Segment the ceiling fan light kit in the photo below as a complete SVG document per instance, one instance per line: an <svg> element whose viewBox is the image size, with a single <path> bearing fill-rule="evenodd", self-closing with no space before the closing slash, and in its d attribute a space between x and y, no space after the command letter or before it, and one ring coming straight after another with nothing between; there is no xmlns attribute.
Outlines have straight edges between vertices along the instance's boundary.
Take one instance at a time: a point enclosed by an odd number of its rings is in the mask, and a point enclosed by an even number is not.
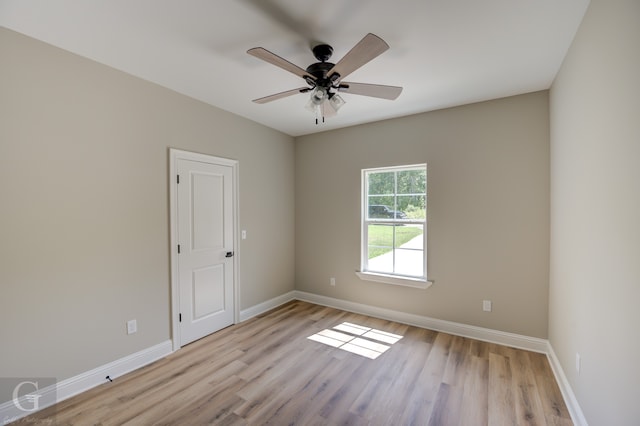
<svg viewBox="0 0 640 426"><path fill-rule="evenodd" d="M341 96L336 93L334 93L329 99L330 104L336 112L343 106L346 102Z"/></svg>
<svg viewBox="0 0 640 426"><path fill-rule="evenodd" d="M317 87L312 91L311 95L310 100L314 105L319 105L323 103L328 96L327 90L323 87Z"/></svg>
<svg viewBox="0 0 640 426"><path fill-rule="evenodd" d="M402 93L402 87L360 83L351 83L342 81L343 78L381 54L389 48L388 44L378 36L369 33L358 43L339 61L335 64L328 62L333 52L333 48L326 44L318 44L311 50L318 61L303 69L279 56L261 47L249 49L247 53L296 75L304 79L308 86L279 93L253 100L253 102L261 104L297 94L311 92L310 98L305 107L316 115L316 125L320 116L324 122L325 117L335 116L337 112L346 102L337 92L394 100Z"/></svg>
<svg viewBox="0 0 640 426"><path fill-rule="evenodd" d="M305 106L306 109L315 115L317 125L321 119L323 123L325 118L335 116L338 110L346 103L343 98L336 93L328 93L323 87L316 87L313 91L310 98Z"/></svg>

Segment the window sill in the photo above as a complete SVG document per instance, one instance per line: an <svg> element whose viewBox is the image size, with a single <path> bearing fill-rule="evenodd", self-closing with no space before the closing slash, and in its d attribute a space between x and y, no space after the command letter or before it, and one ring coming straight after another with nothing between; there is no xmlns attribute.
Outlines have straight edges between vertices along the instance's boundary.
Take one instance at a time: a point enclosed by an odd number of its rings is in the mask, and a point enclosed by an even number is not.
<svg viewBox="0 0 640 426"><path fill-rule="evenodd" d="M434 283L432 281L416 278L401 277L377 273L356 271L356 275L362 280L404 286L421 289L427 289Z"/></svg>

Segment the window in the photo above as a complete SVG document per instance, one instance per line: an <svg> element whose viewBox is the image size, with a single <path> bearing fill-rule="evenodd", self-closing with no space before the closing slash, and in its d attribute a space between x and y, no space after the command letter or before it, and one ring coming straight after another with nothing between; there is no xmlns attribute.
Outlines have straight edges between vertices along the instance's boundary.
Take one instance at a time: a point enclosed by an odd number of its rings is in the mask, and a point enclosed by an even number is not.
<svg viewBox="0 0 640 426"><path fill-rule="evenodd" d="M422 288L428 288L426 257L426 164L408 166L368 169L362 170L362 238L361 249L362 253L361 270L357 274L364 280L406 285Z"/></svg>

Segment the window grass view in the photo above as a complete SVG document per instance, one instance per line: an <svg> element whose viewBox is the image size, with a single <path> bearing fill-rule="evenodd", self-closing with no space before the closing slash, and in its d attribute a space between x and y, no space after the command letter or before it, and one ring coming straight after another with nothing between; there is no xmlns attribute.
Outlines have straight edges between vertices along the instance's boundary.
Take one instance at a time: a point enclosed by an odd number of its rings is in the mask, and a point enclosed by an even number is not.
<svg viewBox="0 0 640 426"><path fill-rule="evenodd" d="M393 250L394 246L401 246L407 243L414 238L422 235L423 231L422 227L412 226L398 226L383 224L378 225L369 225L368 230L368 245L369 247L368 258L371 259L389 252Z"/></svg>

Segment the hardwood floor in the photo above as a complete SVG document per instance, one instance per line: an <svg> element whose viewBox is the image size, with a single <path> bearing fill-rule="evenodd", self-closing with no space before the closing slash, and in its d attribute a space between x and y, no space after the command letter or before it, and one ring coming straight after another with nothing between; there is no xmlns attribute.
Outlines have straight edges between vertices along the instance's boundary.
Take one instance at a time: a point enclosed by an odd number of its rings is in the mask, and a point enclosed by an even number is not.
<svg viewBox="0 0 640 426"><path fill-rule="evenodd" d="M267 313L194 342L164 359L49 408L22 420L36 425L40 419L49 419L60 425L199 425L203 424L240 425L568 425L572 423L545 355L455 336L298 301L294 301ZM338 339L319 337L336 346L357 336L334 328L345 322L385 332L365 334L343 347L351 349L374 348L368 356L385 351L374 359L309 339L315 332ZM402 336L395 344L393 335Z"/></svg>

